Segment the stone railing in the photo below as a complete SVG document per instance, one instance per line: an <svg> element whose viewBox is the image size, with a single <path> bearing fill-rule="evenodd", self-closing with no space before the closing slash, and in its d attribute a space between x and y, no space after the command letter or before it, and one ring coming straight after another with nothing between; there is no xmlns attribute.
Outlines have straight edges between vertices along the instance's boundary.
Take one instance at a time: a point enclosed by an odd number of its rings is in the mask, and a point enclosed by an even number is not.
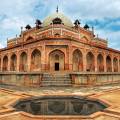
<svg viewBox="0 0 120 120"><path fill-rule="evenodd" d="M116 72L112 73L110 72L106 73L104 72L100 73L90 72L66 72L66 74L70 74L71 75L72 85L79 86L91 86L104 85L109 84L120 83L120 73ZM0 72L0 84L5 84L19 86L23 86L36 87L40 87L42 83L43 73L41 72L5 72L7 73L3 72Z"/></svg>
<svg viewBox="0 0 120 120"><path fill-rule="evenodd" d="M34 72L30 73L26 72L17 72L19 73L15 72L9 72L3 73L5 72L0 72L0 84L5 84L9 85L22 86L37 87L37 86L40 87L41 85L42 77L42 73L38 72L40 73Z"/></svg>
<svg viewBox="0 0 120 120"><path fill-rule="evenodd" d="M75 72L77 73L71 73L71 76L73 85L80 85L78 86L82 85L80 86L84 85L82 86L87 85L94 85L92 86L97 85L103 85L107 84L120 83L120 73L116 72L113 73L109 72L105 72L107 73L103 72L98 73L92 72L80 72L82 73L78 72L79 73Z"/></svg>

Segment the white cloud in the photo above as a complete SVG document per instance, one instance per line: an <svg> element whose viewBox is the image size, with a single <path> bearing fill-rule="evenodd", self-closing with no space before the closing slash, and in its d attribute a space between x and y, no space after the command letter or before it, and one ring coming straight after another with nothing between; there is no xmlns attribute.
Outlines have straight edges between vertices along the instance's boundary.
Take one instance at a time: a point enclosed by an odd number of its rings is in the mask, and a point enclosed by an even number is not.
<svg viewBox="0 0 120 120"><path fill-rule="evenodd" d="M4 45L0 43L0 48L4 48L5 46Z"/></svg>
<svg viewBox="0 0 120 120"><path fill-rule="evenodd" d="M65 0L63 3L64 7L63 5L64 8L67 12L68 13L77 17L81 17L81 19L101 19L106 17L110 17L112 18L116 17L120 17L120 0L99 0L101 1L95 0L76 0L73 2L74 1Z"/></svg>
<svg viewBox="0 0 120 120"><path fill-rule="evenodd" d="M98 36L106 39L108 39L108 46L115 49L120 50L120 31L114 32L112 30L112 32L108 30L109 31L107 31L100 29L98 30L96 30L96 34L100 35Z"/></svg>
<svg viewBox="0 0 120 120"><path fill-rule="evenodd" d="M74 1L64 0L63 5L63 9L65 10L65 14L66 13L74 19L81 19L82 23L86 23L85 22L91 20L98 20L102 23L105 23L106 18L112 20L113 18L113 21L109 23L107 22L105 26L106 29L100 27L97 29L96 30L96 34L99 34L99 36L105 39L108 38L108 43L109 47L111 47L120 50L120 31L114 31L114 28L111 28L115 26L120 26L120 20L116 21L114 21L114 19L120 18L120 0L99 0L101 1L95 0L76 0Z"/></svg>
<svg viewBox="0 0 120 120"><path fill-rule="evenodd" d="M25 27L25 25L30 24L34 25L34 20L35 18L31 14L33 10L35 5L36 5L39 0L28 0L30 1L22 0L9 0L11 1L6 0L2 0L0 6L0 29L1 27L0 32L0 38L1 42L5 47L7 40L6 42L6 38L11 38L15 36L15 35L20 33L20 27L23 26Z"/></svg>
<svg viewBox="0 0 120 120"><path fill-rule="evenodd" d="M13 0L7 1L9 0L3 0L2 2L1 0L0 9L0 13L5 14L9 15L7 16L18 15L19 16L21 14L25 14L31 12L33 10L34 6L38 1L39 0L28 0L30 1L22 0Z"/></svg>
<svg viewBox="0 0 120 120"><path fill-rule="evenodd" d="M14 17L3 19L5 20L1 21L1 25L0 25L2 29L7 30L15 29L16 30L20 28L22 26L24 26L28 23L33 23L34 19L30 16L25 16L23 20L23 17L19 16L12 16Z"/></svg>
<svg viewBox="0 0 120 120"><path fill-rule="evenodd" d="M41 19L43 19L45 16L50 14L56 10L56 6L59 5L59 9L65 14L69 16L72 20L76 19L80 19L84 22L81 23L85 23L88 20L94 20L96 19L102 21L100 22L104 22L105 18L112 18L110 19L120 18L120 0L99 0L101 1L95 0L57 0L59 1L53 0L9 0L11 1L5 0L1 0L0 9L0 34L1 32L0 39L2 39L3 40L1 44L5 45L6 40L4 40L8 37L13 37L17 34L19 33L21 25L22 26L26 26L24 25L29 24L33 25L35 21L36 18L34 17L36 16ZM111 27L111 29L107 30L100 28L95 32L99 33L100 36L105 38L109 38L109 46L115 48L120 49L120 44L119 40L120 36L120 31L114 32ZM120 25L120 21L114 22L114 21L110 23L109 26L113 26L115 25L119 26Z"/></svg>

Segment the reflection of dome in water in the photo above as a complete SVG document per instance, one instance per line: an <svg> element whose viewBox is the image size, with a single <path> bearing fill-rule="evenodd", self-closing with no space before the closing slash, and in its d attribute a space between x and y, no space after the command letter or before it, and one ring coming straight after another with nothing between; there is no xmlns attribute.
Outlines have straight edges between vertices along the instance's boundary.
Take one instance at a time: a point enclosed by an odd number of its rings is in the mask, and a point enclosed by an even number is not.
<svg viewBox="0 0 120 120"><path fill-rule="evenodd" d="M73 27L73 24L70 19L69 19L64 15L61 13L60 13L57 12L47 17L43 22L43 27L48 26L53 23L53 22L55 19L60 21L58 22L62 21L60 22L66 26Z"/></svg>

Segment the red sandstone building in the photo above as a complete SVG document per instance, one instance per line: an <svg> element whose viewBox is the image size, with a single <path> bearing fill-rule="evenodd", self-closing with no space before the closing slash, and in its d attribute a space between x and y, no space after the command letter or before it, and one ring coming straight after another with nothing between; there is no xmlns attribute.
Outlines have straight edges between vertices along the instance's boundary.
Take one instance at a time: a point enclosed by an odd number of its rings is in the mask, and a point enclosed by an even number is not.
<svg viewBox="0 0 120 120"><path fill-rule="evenodd" d="M66 16L62 14L57 11L55 14L48 16L41 24L41 22L37 20L36 27L32 28L28 25L26 30L21 32L21 36L7 41L7 47L0 50L0 70L3 71L19 71L23 72L36 71L72 71L70 72L76 71L83 72L81 71L88 72L119 72L120 70L120 51L115 50L108 47L108 44L106 40L94 36L94 31L89 29L89 26L85 25L84 27L81 27L79 22L77 19L74 24Z"/></svg>

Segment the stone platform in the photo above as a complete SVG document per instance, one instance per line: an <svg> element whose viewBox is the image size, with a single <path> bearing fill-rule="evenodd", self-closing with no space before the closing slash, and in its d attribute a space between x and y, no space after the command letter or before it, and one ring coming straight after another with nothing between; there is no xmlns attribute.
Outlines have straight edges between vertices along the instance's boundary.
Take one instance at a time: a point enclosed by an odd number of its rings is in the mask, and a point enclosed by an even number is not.
<svg viewBox="0 0 120 120"><path fill-rule="evenodd" d="M22 86L31 87L37 87L54 86L73 86L98 86L107 84L111 84L120 83L120 73L118 72L113 72L115 73L109 72L0 72L0 84L14 85L17 86L24 87Z"/></svg>

